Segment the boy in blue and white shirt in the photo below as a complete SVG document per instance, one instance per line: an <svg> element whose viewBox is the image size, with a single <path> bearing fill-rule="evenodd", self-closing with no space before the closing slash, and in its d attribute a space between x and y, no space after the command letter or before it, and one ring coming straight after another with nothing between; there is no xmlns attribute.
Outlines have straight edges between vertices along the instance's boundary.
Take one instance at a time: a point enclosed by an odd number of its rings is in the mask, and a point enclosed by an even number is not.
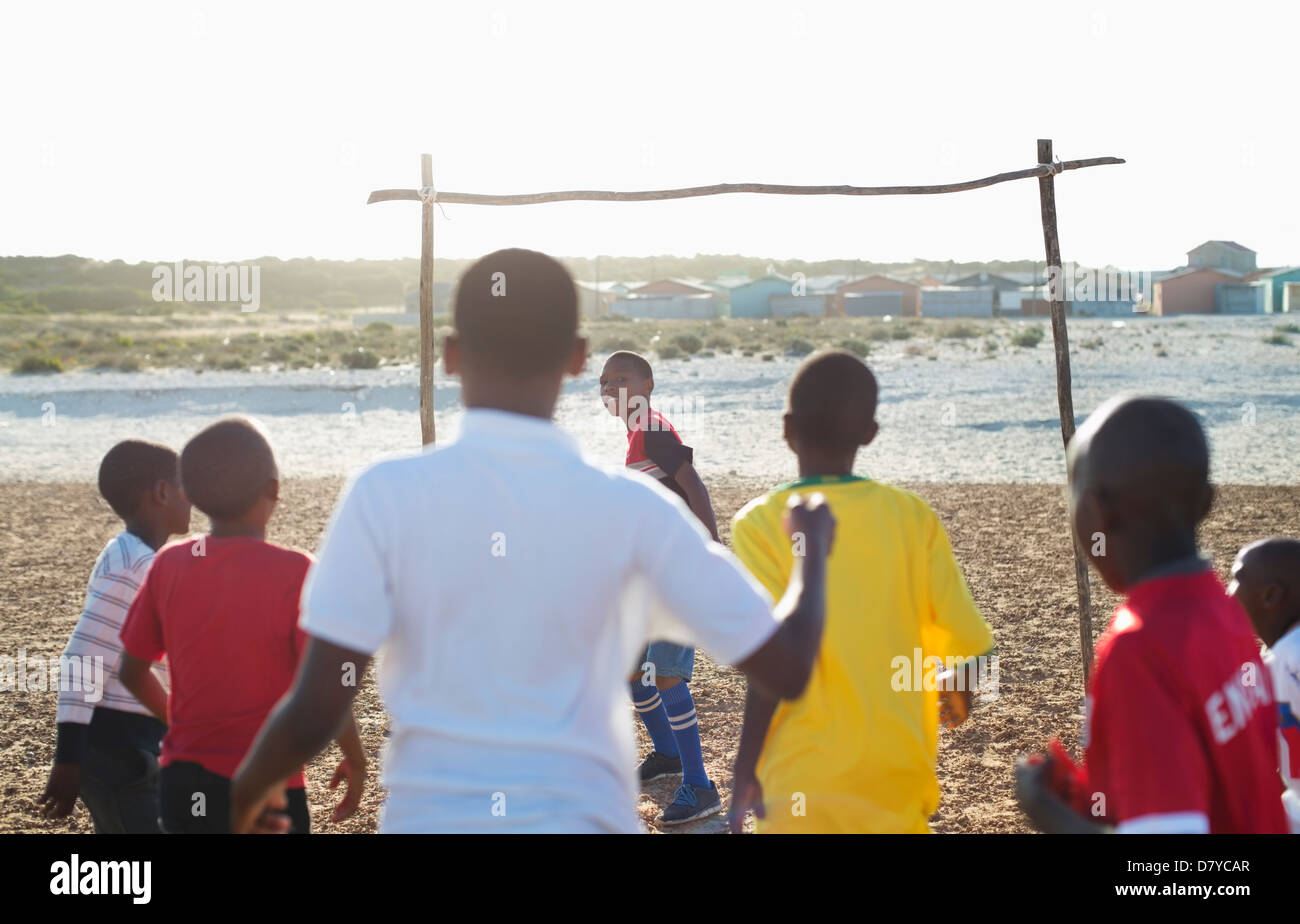
<svg viewBox="0 0 1300 924"><path fill-rule="evenodd" d="M69 816L79 795L90 812L96 833L156 833L158 829L157 785L159 748L166 726L121 685L117 671L122 649L119 632L158 548L172 535L189 530L190 505L179 482L177 454L169 447L132 439L116 444L102 459L98 477L99 492L124 522L124 530L108 542L98 556L89 580L83 610L62 657L70 683L60 683L56 719L58 731L54 764L40 803L43 816L52 820ZM166 685L166 667L158 666L159 679Z"/></svg>
<svg viewBox="0 0 1300 924"><path fill-rule="evenodd" d="M1258 636L1265 646L1261 656L1270 673L1278 712L1279 769L1284 787L1282 800L1291 833L1300 833L1300 539L1271 538L1249 544L1240 551L1234 563L1229 591L1245 609Z"/></svg>

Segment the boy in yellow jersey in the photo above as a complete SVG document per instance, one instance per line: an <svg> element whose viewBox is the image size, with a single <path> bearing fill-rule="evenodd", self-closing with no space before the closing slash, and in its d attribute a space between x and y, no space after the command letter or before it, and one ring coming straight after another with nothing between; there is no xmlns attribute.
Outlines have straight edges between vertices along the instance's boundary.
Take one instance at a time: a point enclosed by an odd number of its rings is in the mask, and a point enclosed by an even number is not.
<svg viewBox="0 0 1300 924"><path fill-rule="evenodd" d="M811 357L792 378L784 422L785 439L798 458L800 478L748 503L735 517L732 536L735 554L776 598L783 594L801 547L781 530L788 497L811 487L824 495L837 520L835 545L827 563L825 631L809 685L797 700L778 701L750 682L734 775L731 828L740 831L746 810L754 809L759 833L865 832L925 833L940 798L935 772L939 718L954 726L965 719L978 667L993 650L992 633L974 604L937 516L923 500L908 492L851 473L856 452L876 437L877 384L869 368L849 353L833 352ZM954 689L941 695L935 658L956 669L942 684Z"/></svg>

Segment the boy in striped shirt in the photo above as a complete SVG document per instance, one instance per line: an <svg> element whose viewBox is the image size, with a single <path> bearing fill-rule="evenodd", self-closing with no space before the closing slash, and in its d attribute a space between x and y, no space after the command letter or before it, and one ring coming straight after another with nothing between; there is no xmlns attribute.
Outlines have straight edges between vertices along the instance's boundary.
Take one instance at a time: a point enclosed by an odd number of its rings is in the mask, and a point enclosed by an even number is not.
<svg viewBox="0 0 1300 924"><path fill-rule="evenodd" d="M90 577L83 611L63 653L64 662L92 663L98 658L105 667L105 681L98 700L92 702L86 691L60 688L58 696L56 754L48 782L40 801L43 817L61 820L72 813L78 794L90 812L96 833L158 833L157 783L159 746L166 727L119 682L118 665L122 650L119 631L159 547L173 534L184 534L189 528L191 506L180 484L177 453L168 447L138 440L126 440L115 445L102 460L98 475L99 492L124 523L124 529L101 550ZM167 682L166 666L156 668L160 681Z"/></svg>
<svg viewBox="0 0 1300 924"><path fill-rule="evenodd" d="M680 773L684 781L658 819L664 825L680 824L716 814L722 808L718 792L705 771L697 716L688 684L693 675L694 649L662 641L650 643L628 681L634 706L654 744L638 771L641 783ZM654 385L652 370L645 357L630 351L616 351L608 358L600 376L601 398L611 414L620 417L627 427L628 449L625 461L627 468L646 474L681 497L717 543L718 533L709 494L693 464L693 449L684 445L672 424L649 404Z"/></svg>

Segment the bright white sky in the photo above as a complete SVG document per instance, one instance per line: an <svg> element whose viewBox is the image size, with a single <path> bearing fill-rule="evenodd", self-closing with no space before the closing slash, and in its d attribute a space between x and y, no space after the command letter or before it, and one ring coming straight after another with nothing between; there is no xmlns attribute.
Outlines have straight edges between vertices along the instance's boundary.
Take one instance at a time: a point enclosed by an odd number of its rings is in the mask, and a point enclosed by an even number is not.
<svg viewBox="0 0 1300 924"><path fill-rule="evenodd" d="M138 260L418 256L418 206L413 202L364 205L371 188L419 186L419 153L433 153L436 187L463 192L521 192L580 187L631 189L745 181L870 185L946 182L1031 166L1036 137L1051 137L1062 160L1113 154L1130 162L1065 174L1056 180L1063 255L1069 261L1146 268L1172 267L1205 238L1234 239L1257 250L1261 266L1300 263L1300 223L1293 170L1300 132L1293 105L1298 4L1292 3L791 3L369 3L350 5L255 3L5 3L0 9L0 138L0 254L62 255ZM504 208L449 205L436 219L437 253L464 258L514 244L566 255L726 252L769 257L895 259L1042 259L1037 183L1029 181L943 197L883 199L739 196L645 204L583 203Z"/></svg>

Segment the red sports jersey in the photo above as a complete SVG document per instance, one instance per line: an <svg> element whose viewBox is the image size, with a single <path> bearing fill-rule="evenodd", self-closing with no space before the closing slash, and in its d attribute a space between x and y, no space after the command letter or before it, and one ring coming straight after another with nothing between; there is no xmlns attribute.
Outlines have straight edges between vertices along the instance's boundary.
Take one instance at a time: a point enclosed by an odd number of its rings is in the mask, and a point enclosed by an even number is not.
<svg viewBox="0 0 1300 924"><path fill-rule="evenodd" d="M162 743L160 765L182 760L198 763L212 773L231 778L267 716L292 682L306 637L298 627L300 593L312 556L254 538L204 536L201 550L192 539L161 549L129 611L120 634L125 650L139 659L156 660L166 653L171 673L169 708L171 723ZM289 782L291 788L305 785L300 771Z"/></svg>
<svg viewBox="0 0 1300 924"><path fill-rule="evenodd" d="M675 475L682 464L693 460L693 450L684 444L670 422L655 410L649 410L644 425L639 424L628 430L628 448L626 458L626 466L651 476L686 500L685 492L675 479Z"/></svg>
<svg viewBox="0 0 1300 924"><path fill-rule="evenodd" d="M1091 807L1122 830L1207 830L1212 833L1287 833L1277 769L1276 718L1272 687L1247 618L1211 570L1161 578L1139 584L1117 611L1099 644L1090 688L1085 758Z"/></svg>

